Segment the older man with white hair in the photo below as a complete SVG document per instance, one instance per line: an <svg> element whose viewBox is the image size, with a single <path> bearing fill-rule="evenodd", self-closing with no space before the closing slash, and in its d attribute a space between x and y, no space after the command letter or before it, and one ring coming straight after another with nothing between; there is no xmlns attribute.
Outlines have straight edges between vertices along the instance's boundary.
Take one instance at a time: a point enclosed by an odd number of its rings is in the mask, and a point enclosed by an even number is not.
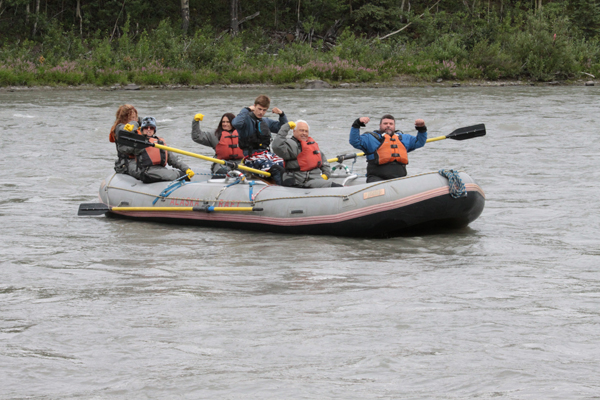
<svg viewBox="0 0 600 400"><path fill-rule="evenodd" d="M285 160L285 171L283 175L283 185L306 188L341 187L342 185L326 180L331 175L331 168L325 156L321 151L317 143L310 136L310 128L307 122L303 120L295 122L290 122L283 124L273 140L272 147L273 152ZM290 129L293 129L293 134L291 138L287 138Z"/></svg>

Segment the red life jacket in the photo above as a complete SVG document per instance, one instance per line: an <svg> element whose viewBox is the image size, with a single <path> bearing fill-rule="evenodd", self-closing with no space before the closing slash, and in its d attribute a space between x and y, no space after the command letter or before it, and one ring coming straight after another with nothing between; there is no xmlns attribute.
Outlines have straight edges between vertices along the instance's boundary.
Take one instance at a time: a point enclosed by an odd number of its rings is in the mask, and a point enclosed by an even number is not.
<svg viewBox="0 0 600 400"><path fill-rule="evenodd" d="M137 156L138 165L142 168L151 167L149 166L157 165L166 166L168 159L168 152L164 150L152 146L148 146L150 147L145 148L141 154ZM157 137L149 137L148 142L166 145L164 139Z"/></svg>
<svg viewBox="0 0 600 400"><path fill-rule="evenodd" d="M383 133L383 140L374 155L374 162L379 165L387 164L395 161L401 164L408 165L408 160L407 151L400 138L396 133L392 136Z"/></svg>
<svg viewBox="0 0 600 400"><path fill-rule="evenodd" d="M310 136L306 142L300 142L301 150L297 157L297 161L299 165L301 171L309 171L322 166L322 156L317 143Z"/></svg>
<svg viewBox="0 0 600 400"><path fill-rule="evenodd" d="M222 131L221 136L219 142L215 148L216 153L216 157L222 160L234 160L241 159L244 157L242 149L239 146L239 135L236 129L232 132Z"/></svg>

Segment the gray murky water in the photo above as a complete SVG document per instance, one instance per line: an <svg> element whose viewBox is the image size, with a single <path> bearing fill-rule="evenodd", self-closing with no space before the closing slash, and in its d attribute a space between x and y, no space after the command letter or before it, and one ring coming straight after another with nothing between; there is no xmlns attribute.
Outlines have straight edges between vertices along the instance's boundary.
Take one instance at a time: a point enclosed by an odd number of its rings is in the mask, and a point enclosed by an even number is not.
<svg viewBox="0 0 600 400"><path fill-rule="evenodd" d="M0 186L0 398L188 398L251 399L480 398L534 399L597 398L600 394L600 276L598 134L599 87L501 87L493 88L430 88L308 91L268 90L274 104L295 120L303 117L328 156L351 151L346 138L352 121L361 115L378 116L389 111L401 119L397 127L411 133L414 118L425 118L431 137L446 134L459 127L485 122L489 136L461 142L445 140L411 153L409 174L448 168L464 169L479 182L488 197L484 214L467 229L446 234L377 240L261 234L75 216L79 203L96 201L99 184L113 167L114 145L106 140L117 106L126 102L136 105L141 115L154 115L159 122L159 132L173 146L212 156L212 152L190 141L191 118L197 111L206 114L204 127L213 127L223 111L237 112L265 90L149 91L132 92L70 91L0 92L1 169ZM208 165L201 160L189 159L194 170ZM364 172L364 159L355 168Z"/></svg>

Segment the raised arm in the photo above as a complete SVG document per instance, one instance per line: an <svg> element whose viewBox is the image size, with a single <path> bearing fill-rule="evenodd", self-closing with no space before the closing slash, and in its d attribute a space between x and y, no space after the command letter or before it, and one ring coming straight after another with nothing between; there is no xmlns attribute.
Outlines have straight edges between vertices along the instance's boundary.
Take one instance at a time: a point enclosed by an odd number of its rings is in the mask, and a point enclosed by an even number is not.
<svg viewBox="0 0 600 400"><path fill-rule="evenodd" d="M200 126L200 122L203 118L203 114L196 114L192 122L192 126L191 135L193 141L202 145L210 147L214 149L217 145L219 141L218 137L215 135L214 131L202 131Z"/></svg>
<svg viewBox="0 0 600 400"><path fill-rule="evenodd" d="M299 152L298 144L292 139L287 137L291 129L295 126L294 122L290 122L282 125L281 127L275 136L271 146L274 153L282 158L287 161L296 159Z"/></svg>
<svg viewBox="0 0 600 400"><path fill-rule="evenodd" d="M406 134L402 134L402 142L406 148L408 152L415 150L424 146L427 140L427 128L423 119L417 119L415 122L415 128L418 132L417 137L410 135Z"/></svg>
<svg viewBox="0 0 600 400"><path fill-rule="evenodd" d="M350 132L349 142L354 148L362 150L366 153L368 150L368 138L361 136L360 132L360 128L365 126L370 121L370 117L363 117L356 119L352 125Z"/></svg>
<svg viewBox="0 0 600 400"><path fill-rule="evenodd" d="M248 122L248 118L251 111L249 107L244 107L233 120L232 123L233 127L239 131L237 132L239 132L244 129L244 128Z"/></svg>
<svg viewBox="0 0 600 400"><path fill-rule="evenodd" d="M284 124L288 123L288 121L287 117L284 112L276 107L272 109L272 112L278 114L279 116L279 120L275 121L271 119L265 118L267 121L269 125L269 129L274 133L278 132L283 125L284 127Z"/></svg>

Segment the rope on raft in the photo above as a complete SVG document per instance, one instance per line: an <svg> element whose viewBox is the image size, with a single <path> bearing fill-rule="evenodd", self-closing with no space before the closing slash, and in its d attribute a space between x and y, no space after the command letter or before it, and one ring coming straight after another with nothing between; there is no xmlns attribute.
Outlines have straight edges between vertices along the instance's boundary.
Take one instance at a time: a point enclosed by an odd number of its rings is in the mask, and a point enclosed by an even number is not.
<svg viewBox="0 0 600 400"><path fill-rule="evenodd" d="M459 175L458 171L451 169L439 169L439 174L447 178L449 183L450 195L454 198L467 197L467 192L463 183Z"/></svg>

